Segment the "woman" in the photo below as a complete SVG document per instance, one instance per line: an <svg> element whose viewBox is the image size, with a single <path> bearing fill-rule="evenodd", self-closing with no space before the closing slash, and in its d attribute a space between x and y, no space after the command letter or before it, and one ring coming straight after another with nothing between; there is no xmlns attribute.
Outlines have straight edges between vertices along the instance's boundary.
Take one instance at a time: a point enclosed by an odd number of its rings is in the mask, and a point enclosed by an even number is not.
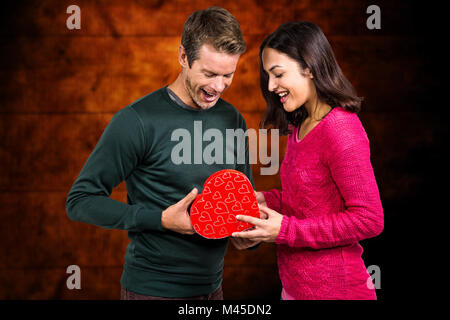
<svg viewBox="0 0 450 320"><path fill-rule="evenodd" d="M283 24L264 40L260 48L260 85L267 107L262 123L265 126L270 125L280 130L280 134L289 134L286 152L280 171L282 191L274 190L257 193L260 210L267 215L267 219L258 219L246 216L238 216L239 220L252 223L256 226L253 230L236 233L232 236L253 241L276 242L280 277L283 286L282 299L377 299L361 255L363 251L358 241L376 236L382 232L384 223L382 207L376 182L370 160L369 140L356 113L360 110L361 99L356 96L352 86L342 73L326 38L318 26L312 23L300 21Z"/></svg>

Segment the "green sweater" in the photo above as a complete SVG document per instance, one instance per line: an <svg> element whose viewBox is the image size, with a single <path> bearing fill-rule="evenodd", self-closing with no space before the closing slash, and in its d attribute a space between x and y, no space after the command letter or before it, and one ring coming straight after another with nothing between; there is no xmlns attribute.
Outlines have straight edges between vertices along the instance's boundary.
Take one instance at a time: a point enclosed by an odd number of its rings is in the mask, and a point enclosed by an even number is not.
<svg viewBox="0 0 450 320"><path fill-rule="evenodd" d="M221 285L225 253L228 239L209 240L197 235L183 235L161 228L161 212L184 197L196 186L201 194L204 181L213 173L223 169L233 169L241 171L253 182L248 152L248 138L245 138L245 161L239 160L239 147L230 148L230 142L226 140L226 129L238 129L247 130L244 118L232 105L221 99L212 108L205 110L187 110L171 100L165 87L143 97L115 114L70 190L66 204L68 216L73 220L111 229L127 230L130 242L126 249L124 270L121 279L122 287L139 294L163 297L187 297L211 293ZM205 130L216 128L223 134L223 160L208 165L201 154L216 138L201 137ZM113 188L124 180L126 181L127 195L127 204L109 198ZM177 129L190 134L191 141L185 140L179 135L171 135ZM187 160L189 155L188 148L180 152L181 142L190 147L191 161ZM235 157L232 164L226 157L227 151ZM174 160L174 154L184 159L182 164L179 157Z"/></svg>

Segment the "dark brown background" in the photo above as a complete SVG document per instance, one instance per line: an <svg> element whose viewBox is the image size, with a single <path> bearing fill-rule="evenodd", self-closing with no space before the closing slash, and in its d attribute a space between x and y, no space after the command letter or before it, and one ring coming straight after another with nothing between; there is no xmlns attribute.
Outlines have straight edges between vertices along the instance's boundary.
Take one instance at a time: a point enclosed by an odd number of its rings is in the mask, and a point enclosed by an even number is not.
<svg viewBox="0 0 450 320"><path fill-rule="evenodd" d="M416 276L433 237L421 232L427 225L416 226L415 222L434 216L433 207L440 199L433 190L436 181L441 180L440 149L449 131L444 119L448 114L441 102L441 80L437 75L443 55L436 33L443 24L441 9L405 1L296 0L261 1L251 0L229 1L183 0L171 1L116 0L102 1L55 1L23 1L19 4L2 4L0 40L0 299L118 299L124 253L128 240L125 231L109 230L70 221L65 213L65 200L69 189L113 114L140 97L173 81L180 70L177 60L177 50L184 21L192 11L218 5L227 8L240 22L249 49L240 60L234 82L223 97L241 110L250 128L256 128L265 108L258 85L258 48L263 38L280 24L292 20L308 20L317 23L327 36L343 70L365 101L360 117L371 140L372 161L385 210L385 230L379 237L362 242L366 266L377 265L381 268L381 290L377 291L379 299L394 299L428 278ZM275 244L263 244L256 252L238 251L231 246L227 250L224 274L224 292L227 299L265 298L278 299L281 287L277 273ZM382 30L368 30L366 9L372 3L381 7ZM66 268L73 263L81 267L81 290L68 290ZM66 9L71 3L81 7L81 30L68 30ZM254 174L257 189L280 188L279 176L261 176L256 164ZM126 201L126 191L122 183L111 197ZM285 138L279 155L284 155Z"/></svg>

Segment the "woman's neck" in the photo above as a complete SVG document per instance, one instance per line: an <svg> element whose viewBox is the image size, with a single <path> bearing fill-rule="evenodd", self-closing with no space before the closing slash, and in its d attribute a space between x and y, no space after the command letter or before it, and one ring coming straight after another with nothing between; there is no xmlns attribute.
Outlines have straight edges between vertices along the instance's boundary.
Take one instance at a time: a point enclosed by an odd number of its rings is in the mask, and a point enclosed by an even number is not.
<svg viewBox="0 0 450 320"><path fill-rule="evenodd" d="M305 104L305 108L308 114L308 117L304 120L308 119L310 121L320 121L325 115L329 113L329 112L332 108L327 104L316 99L314 102Z"/></svg>

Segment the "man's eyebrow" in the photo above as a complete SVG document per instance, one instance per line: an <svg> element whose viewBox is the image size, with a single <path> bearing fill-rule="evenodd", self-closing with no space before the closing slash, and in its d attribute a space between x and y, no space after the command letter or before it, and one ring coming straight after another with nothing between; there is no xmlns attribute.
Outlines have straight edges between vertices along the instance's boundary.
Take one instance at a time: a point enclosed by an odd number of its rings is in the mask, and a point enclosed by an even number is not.
<svg viewBox="0 0 450 320"><path fill-rule="evenodd" d="M206 69L202 69L201 72L215 74L215 73L211 71Z"/></svg>
<svg viewBox="0 0 450 320"><path fill-rule="evenodd" d="M216 75L218 74L214 72L206 69L202 69L201 72L205 73L214 74L212 75ZM230 75L236 72L234 71L232 72L224 75Z"/></svg>

